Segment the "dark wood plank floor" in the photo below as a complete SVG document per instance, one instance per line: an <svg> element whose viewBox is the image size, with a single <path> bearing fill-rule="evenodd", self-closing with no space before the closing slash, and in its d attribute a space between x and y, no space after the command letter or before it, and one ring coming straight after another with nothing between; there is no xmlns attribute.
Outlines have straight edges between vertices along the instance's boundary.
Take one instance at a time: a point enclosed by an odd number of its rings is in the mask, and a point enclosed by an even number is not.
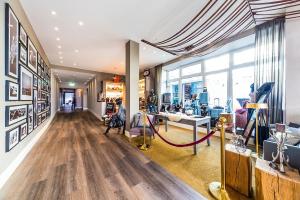
<svg viewBox="0 0 300 200"><path fill-rule="evenodd" d="M131 199L205 199L205 198L152 161L147 158L138 150L130 145L122 136L117 134L117 130L112 130L108 138L103 135L105 127L99 124L101 122L88 112L78 112L74 113L59 113L47 133L45 133L0 192L0 199L22 199L26 200L39 199Z"/></svg>

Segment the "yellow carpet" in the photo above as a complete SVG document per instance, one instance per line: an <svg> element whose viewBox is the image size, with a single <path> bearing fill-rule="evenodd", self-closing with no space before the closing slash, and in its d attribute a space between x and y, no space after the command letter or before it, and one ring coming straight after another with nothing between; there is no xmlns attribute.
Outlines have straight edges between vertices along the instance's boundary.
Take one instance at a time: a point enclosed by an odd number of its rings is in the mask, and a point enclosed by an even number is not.
<svg viewBox="0 0 300 200"><path fill-rule="evenodd" d="M207 146L206 142L200 143L199 148L198 155L193 155L193 147L178 148L168 145L157 136L152 142L152 147L148 150L142 152L148 157L160 165L168 171L188 184L200 193L209 199L213 199L208 190L209 183L216 181L220 181L221 176L220 173L220 141L219 137L211 137L211 146ZM162 125L159 132L167 139L176 143L183 143L192 142L193 134L192 136L192 131L172 126L169 126L169 130L166 134ZM247 199L246 197L242 196L231 190L229 190L231 199ZM136 144L142 141L140 138L133 141ZM199 133L199 139L205 135L200 133ZM205 129L201 130L199 130L205 132Z"/></svg>

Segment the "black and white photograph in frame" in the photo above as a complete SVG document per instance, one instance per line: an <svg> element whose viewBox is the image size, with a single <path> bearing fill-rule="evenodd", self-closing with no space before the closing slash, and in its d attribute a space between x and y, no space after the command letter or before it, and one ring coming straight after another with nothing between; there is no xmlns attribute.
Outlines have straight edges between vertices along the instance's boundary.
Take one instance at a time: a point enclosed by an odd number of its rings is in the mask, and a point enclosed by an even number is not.
<svg viewBox="0 0 300 200"><path fill-rule="evenodd" d="M18 105L14 106L6 106L6 126L9 126L27 118L27 105Z"/></svg>
<svg viewBox="0 0 300 200"><path fill-rule="evenodd" d="M33 96L32 91L33 93L33 74L27 69L22 65L20 65L20 100L32 100Z"/></svg>
<svg viewBox="0 0 300 200"><path fill-rule="evenodd" d="M47 117L46 113L47 112L43 113L41 119L42 123L45 121Z"/></svg>
<svg viewBox="0 0 300 200"><path fill-rule="evenodd" d="M38 115L38 123L37 121L38 125L39 126L42 122L41 118L42 120L42 115Z"/></svg>
<svg viewBox="0 0 300 200"><path fill-rule="evenodd" d="M18 41L19 35L19 24L18 20L16 16L10 7L6 2L5 7L5 65L5 69L6 75L16 79L18 78L18 71L19 61L18 57L19 51L19 39Z"/></svg>
<svg viewBox="0 0 300 200"><path fill-rule="evenodd" d="M36 75L33 75L33 87L37 88L38 84L38 79Z"/></svg>
<svg viewBox="0 0 300 200"><path fill-rule="evenodd" d="M33 120L34 122L33 104L29 104L28 107L27 111L28 115L27 119L28 127L28 134L32 132L34 128L34 124Z"/></svg>
<svg viewBox="0 0 300 200"><path fill-rule="evenodd" d="M37 51L30 39L29 37L28 39L28 66L29 68L36 73L37 71Z"/></svg>
<svg viewBox="0 0 300 200"><path fill-rule="evenodd" d="M6 101L18 101L19 99L19 85L16 83L12 82L8 80L6 80L6 90L5 88L6 94Z"/></svg>
<svg viewBox="0 0 300 200"><path fill-rule="evenodd" d="M22 25L20 23L19 32L19 39L22 44L26 47L27 47L27 34Z"/></svg>
<svg viewBox="0 0 300 200"><path fill-rule="evenodd" d="M17 128L14 128L6 132L6 152L8 152L19 143L19 131L20 131L19 127L15 127Z"/></svg>
<svg viewBox="0 0 300 200"><path fill-rule="evenodd" d="M37 103L38 105L37 100L37 93L38 93L36 89L34 89L33 92L33 104L34 118L34 130L37 126Z"/></svg>
<svg viewBox="0 0 300 200"><path fill-rule="evenodd" d="M19 136L21 142L28 134L28 128L27 123L23 123L25 124L20 125L20 138Z"/></svg>
<svg viewBox="0 0 300 200"><path fill-rule="evenodd" d="M24 46L20 44L20 50L19 57L20 55L20 60L23 64L27 65L27 50Z"/></svg>
<svg viewBox="0 0 300 200"><path fill-rule="evenodd" d="M37 56L37 61L40 66L41 62L41 57L39 53L37 54L38 58Z"/></svg>

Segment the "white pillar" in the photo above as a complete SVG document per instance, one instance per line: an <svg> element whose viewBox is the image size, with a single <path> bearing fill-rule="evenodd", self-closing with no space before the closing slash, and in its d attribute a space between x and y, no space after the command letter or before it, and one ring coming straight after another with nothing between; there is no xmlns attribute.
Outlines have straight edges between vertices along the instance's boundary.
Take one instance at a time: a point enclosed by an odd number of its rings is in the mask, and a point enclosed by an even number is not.
<svg viewBox="0 0 300 200"><path fill-rule="evenodd" d="M126 130L128 131L130 128L130 124L133 118L134 114L136 114L139 110L139 97L138 92L139 70L139 44L131 40L126 43L126 78L125 76L126 82Z"/></svg>

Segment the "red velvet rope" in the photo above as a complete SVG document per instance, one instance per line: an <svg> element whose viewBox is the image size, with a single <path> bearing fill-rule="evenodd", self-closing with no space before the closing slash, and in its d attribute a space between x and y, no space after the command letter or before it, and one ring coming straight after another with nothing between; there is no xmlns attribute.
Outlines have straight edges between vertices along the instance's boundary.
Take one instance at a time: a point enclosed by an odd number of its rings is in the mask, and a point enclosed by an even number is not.
<svg viewBox="0 0 300 200"><path fill-rule="evenodd" d="M185 144L176 144L171 142L167 140L162 136L160 135L158 131L157 132L154 126L149 118L149 116L147 116L148 121L150 125L150 126L159 137L165 142L170 145L177 147L183 147L192 146L203 142L211 137L215 132L216 131L212 131L208 134L202 138L197 141Z"/></svg>

